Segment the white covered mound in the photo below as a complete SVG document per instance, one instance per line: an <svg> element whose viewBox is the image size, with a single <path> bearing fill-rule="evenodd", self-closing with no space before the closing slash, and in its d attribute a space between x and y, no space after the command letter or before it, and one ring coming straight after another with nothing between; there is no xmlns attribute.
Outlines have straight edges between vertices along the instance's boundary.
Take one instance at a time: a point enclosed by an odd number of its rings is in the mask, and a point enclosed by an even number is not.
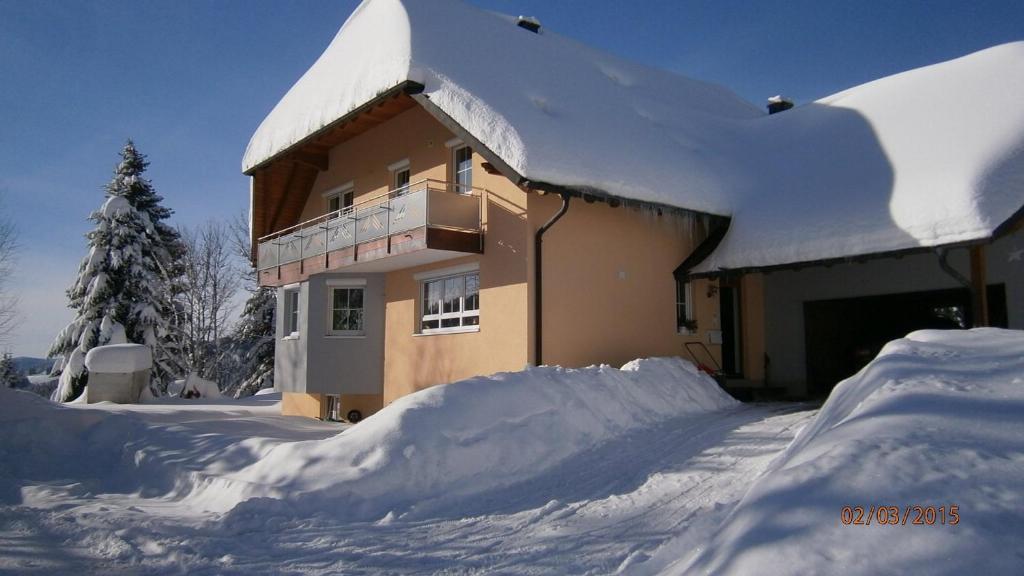
<svg viewBox="0 0 1024 576"><path fill-rule="evenodd" d="M836 388L814 422L801 433L744 498L701 554L674 567L674 573L793 574L1024 574L1024 555L1019 544L1024 540L1024 364L1024 332L978 328L970 331L918 331L887 345L876 360ZM871 506L898 506L900 525L880 525L877 511L870 525L844 525L841 515L844 506L864 506L866 516ZM915 525L918 515L913 509L904 526L907 506L935 507L934 525ZM959 523L951 525L950 506L958 506ZM946 507L945 526L938 508Z"/></svg>
<svg viewBox="0 0 1024 576"><path fill-rule="evenodd" d="M252 497L258 497L237 507L227 519L236 529L245 529L249 522L265 522L269 513L282 507L281 499L301 514L330 510L355 519L374 519L447 503L530 479L564 460L634 428L649 426L673 417L722 409L737 405L712 379L676 357L632 361L620 370L606 366L572 369L543 367L476 378L427 389L405 397L338 436L326 440L286 444L274 448L258 462L226 481L213 481L196 494L207 507L216 508Z"/></svg>
<svg viewBox="0 0 1024 576"><path fill-rule="evenodd" d="M52 481L73 481L91 490L102 484L105 490L118 489L117 485L134 477L137 464L126 458L122 447L126 441L141 436L144 425L135 418L92 410L82 410L57 404L30 392L0 388L0 504L18 504L21 500L20 490L23 486Z"/></svg>

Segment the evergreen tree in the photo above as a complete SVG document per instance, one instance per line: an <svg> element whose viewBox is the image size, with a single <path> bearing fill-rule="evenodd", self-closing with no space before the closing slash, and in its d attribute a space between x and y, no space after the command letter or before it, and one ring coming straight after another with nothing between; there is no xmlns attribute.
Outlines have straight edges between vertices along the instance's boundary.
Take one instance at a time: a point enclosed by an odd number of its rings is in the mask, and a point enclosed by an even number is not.
<svg viewBox="0 0 1024 576"><path fill-rule="evenodd" d="M0 359L0 387L15 388L23 387L28 384L27 378L18 371L10 352L5 352Z"/></svg>
<svg viewBox="0 0 1024 576"><path fill-rule="evenodd" d="M155 193L149 181L141 177L148 164L129 139L121 153L122 159L106 189L106 200L101 209L89 216L96 226L87 236L90 251L80 265L78 278L68 290L69 307L76 311L76 318L59 334L50 351L50 356L63 356L61 379L55 395L55 400L68 401L80 395L88 381L84 364L85 354L95 346L131 342L152 346L154 356L154 377L158 382L181 372L174 298L181 290L179 259L183 251L178 233L163 222L172 213L160 204L162 198Z"/></svg>
<svg viewBox="0 0 1024 576"><path fill-rule="evenodd" d="M244 376L235 393L235 398L252 395L259 390L273 385L275 349L274 343L275 329L276 296L274 288L256 287L251 293L242 311L242 317L233 334L241 366L240 371Z"/></svg>

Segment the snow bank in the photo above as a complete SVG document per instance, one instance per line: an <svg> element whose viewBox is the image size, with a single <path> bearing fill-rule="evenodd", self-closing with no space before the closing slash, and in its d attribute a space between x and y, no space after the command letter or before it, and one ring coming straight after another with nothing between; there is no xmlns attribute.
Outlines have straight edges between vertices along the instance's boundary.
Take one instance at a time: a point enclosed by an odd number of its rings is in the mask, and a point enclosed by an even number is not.
<svg viewBox="0 0 1024 576"><path fill-rule="evenodd" d="M679 415L704 413L737 405L706 375L681 359L652 359L630 362L620 370L606 366L572 369L543 367L476 378L424 390L399 399L380 412L335 437L321 441L279 445L257 463L226 481L209 483L196 497L209 508L255 498L236 507L228 517L228 524L236 530L253 529L252 523L262 523L286 508L311 513L332 510L349 518L374 519L429 507L524 481L579 453L630 430L651 425Z"/></svg>
<svg viewBox="0 0 1024 576"><path fill-rule="evenodd" d="M86 492L95 483L103 484L107 489L116 488L131 475L134 464L122 449L127 440L140 436L144 425L136 419L122 415L73 408L60 405L28 392L0 388L0 503L17 504L21 499L20 487L48 481L65 480L75 482Z"/></svg>
<svg viewBox="0 0 1024 576"><path fill-rule="evenodd" d="M1024 574L1024 557L1018 552L1024 531L1024 433L1024 332L977 328L970 331L920 331L888 344L876 359L859 373L838 385L812 424L805 428L745 497L702 553L686 565L676 565L674 573L866 574L893 573L961 574L965 573ZM906 525L879 525L877 514L870 525L844 525L840 519L843 506L863 506L866 514L871 506L897 506L902 519L908 506L945 507L947 525L913 525L917 515L912 511ZM949 506L958 506L959 524L950 525Z"/></svg>
<svg viewBox="0 0 1024 576"><path fill-rule="evenodd" d="M89 372L104 373L129 373L152 369L152 351L148 345L130 344L115 344L95 347L88 352L85 359L85 365Z"/></svg>

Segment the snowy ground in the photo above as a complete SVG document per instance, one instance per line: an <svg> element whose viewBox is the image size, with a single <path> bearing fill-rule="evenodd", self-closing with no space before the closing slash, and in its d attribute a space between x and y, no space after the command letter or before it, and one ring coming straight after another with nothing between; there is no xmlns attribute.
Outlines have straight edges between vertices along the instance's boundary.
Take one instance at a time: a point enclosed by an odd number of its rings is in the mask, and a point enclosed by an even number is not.
<svg viewBox="0 0 1024 576"><path fill-rule="evenodd" d="M821 411L799 404L738 405L681 362L645 361L615 369L535 370L463 382L416 395L340 435L340 425L278 416L277 398L267 395L243 401L174 401L138 406L58 407L27 393L0 390L0 573L310 574L497 573L507 574L904 573L1021 573L1024 496L1024 333L980 329L968 332L918 332L890 344L863 372L839 385ZM840 520L843 505L960 505L958 525L846 525ZM625 418L607 408L628 398L650 416ZM509 406L502 393L527 394L540 400ZM474 471L470 459L489 465ZM480 414L465 414L467 402Z"/></svg>
<svg viewBox="0 0 1024 576"><path fill-rule="evenodd" d="M173 499L79 492L74 484L35 489L25 506L0 508L0 569L23 573L123 572L256 573L377 573L470 572L480 568L519 573L609 573L625 563L642 559L664 541L687 531L699 542L742 495L752 480L814 414L797 406L747 406L694 418L684 417L627 436L571 460L535 480L473 498L458 509L414 519L348 522L342 512L329 510L308 518L293 518L287 509L239 525L215 522L213 516L195 513ZM336 426L272 415L270 407L224 409L227 403L182 409L178 414L164 406L132 407L156 429L184 432L203 440L194 444L162 447L163 457L201 467L215 454L232 452L253 433L276 435L260 443L325 437L336 432Z"/></svg>

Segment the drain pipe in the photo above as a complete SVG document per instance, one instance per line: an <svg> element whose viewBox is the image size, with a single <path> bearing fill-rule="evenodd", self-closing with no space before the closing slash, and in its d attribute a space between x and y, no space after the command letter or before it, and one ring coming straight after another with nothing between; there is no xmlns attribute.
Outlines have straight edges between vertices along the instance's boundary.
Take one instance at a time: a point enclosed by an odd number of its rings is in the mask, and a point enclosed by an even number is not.
<svg viewBox="0 0 1024 576"><path fill-rule="evenodd" d="M534 250L535 262L535 314L534 365L538 366L542 365L543 319L542 307L543 295L543 275L542 256L543 252L542 245L544 233L554 225L568 211L570 196L568 192L559 192L562 202L559 209L545 224L538 228L535 234Z"/></svg>
<svg viewBox="0 0 1024 576"><path fill-rule="evenodd" d="M970 294L972 303L972 307L979 297L976 288L972 282L949 264L947 259L949 251L945 248L939 248L936 250L938 257L938 262L941 269L948 275L967 288ZM980 326L978 319L972 317L972 327Z"/></svg>

